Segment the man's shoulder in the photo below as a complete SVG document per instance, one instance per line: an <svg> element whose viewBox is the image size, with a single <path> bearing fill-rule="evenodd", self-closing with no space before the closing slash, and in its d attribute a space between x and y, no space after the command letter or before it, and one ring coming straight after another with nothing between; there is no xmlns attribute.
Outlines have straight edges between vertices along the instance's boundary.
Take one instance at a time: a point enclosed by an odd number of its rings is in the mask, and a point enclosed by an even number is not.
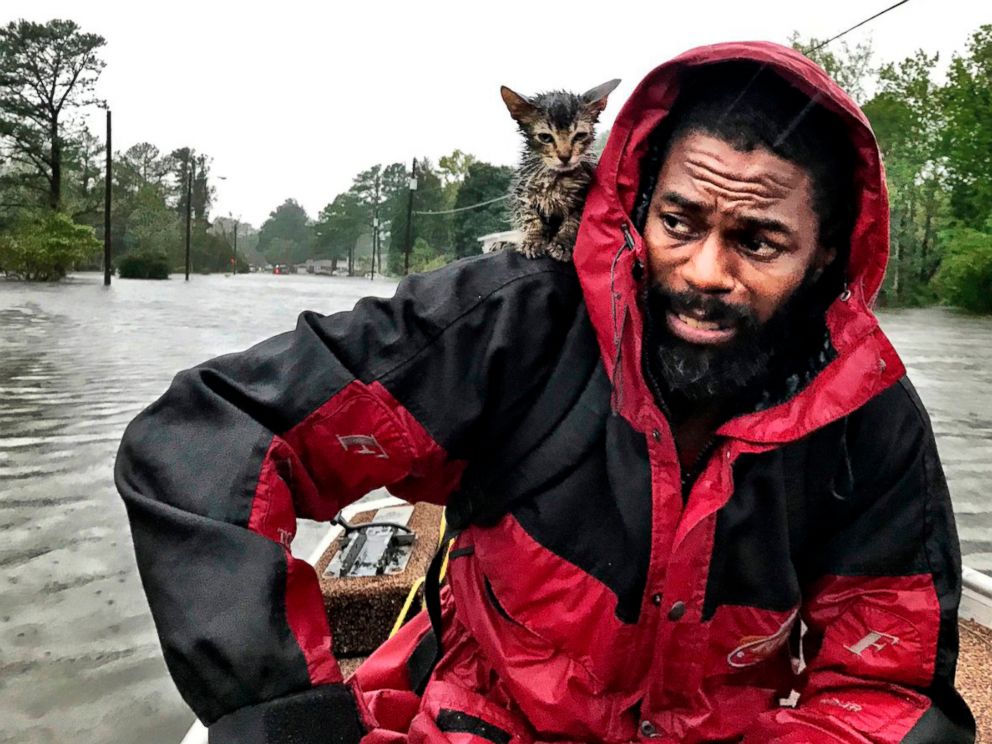
<svg viewBox="0 0 992 744"><path fill-rule="evenodd" d="M908 375L905 375L896 382L872 398L853 414L854 419L871 428L900 431L904 433L929 431L931 427L929 416L925 407Z"/></svg>
<svg viewBox="0 0 992 744"><path fill-rule="evenodd" d="M471 305L498 295L503 296L526 292L536 286L546 287L550 290L575 295L580 291L574 265L547 258L530 259L514 251L505 250L457 260L438 269L409 277L410 285L416 285L416 291L447 298L460 305Z"/></svg>
<svg viewBox="0 0 992 744"><path fill-rule="evenodd" d="M904 377L871 399L851 415L847 427L853 457L863 462L874 463L876 467L883 467L887 463L894 463L899 467L906 465L917 456L922 446L934 437L928 413L908 376Z"/></svg>

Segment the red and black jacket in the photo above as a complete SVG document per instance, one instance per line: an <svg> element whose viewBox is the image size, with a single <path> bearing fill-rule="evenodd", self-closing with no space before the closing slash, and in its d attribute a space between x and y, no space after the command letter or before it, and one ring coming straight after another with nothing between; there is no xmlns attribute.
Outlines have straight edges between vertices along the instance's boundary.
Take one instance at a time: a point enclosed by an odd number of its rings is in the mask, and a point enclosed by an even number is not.
<svg viewBox="0 0 992 744"><path fill-rule="evenodd" d="M115 475L130 517L138 563L170 672L216 744L231 742L437 742L519 744L541 741L972 743L974 720L953 689L961 562L950 503L928 418L871 311L887 256L887 201L878 150L862 113L817 67L791 50L757 42L697 49L652 71L617 117L586 205L573 267L509 254L480 257L402 281L393 299L363 299L351 312L328 316L304 312L296 330L179 374L165 395L131 423L121 445ZM861 158L857 179L861 205L851 248L848 288L827 311L832 360L806 385L781 403L727 421L685 498L671 430L646 382L642 364L644 244L629 223L648 135L671 107L683 67L729 59L758 59L843 116ZM297 516L327 521L343 506L383 484L404 499L460 504L467 488L498 517L473 524L457 538L444 597L443 655L421 691L414 666L431 631L425 617L415 618L343 684L314 571L288 551ZM568 374L582 374L580 394L549 417L529 415ZM542 433L526 479L516 470L514 441L533 441L534 426ZM795 665L800 622L805 626L802 672ZM502 509L497 507L521 481L529 489ZM794 689L800 693L795 708L778 704Z"/></svg>

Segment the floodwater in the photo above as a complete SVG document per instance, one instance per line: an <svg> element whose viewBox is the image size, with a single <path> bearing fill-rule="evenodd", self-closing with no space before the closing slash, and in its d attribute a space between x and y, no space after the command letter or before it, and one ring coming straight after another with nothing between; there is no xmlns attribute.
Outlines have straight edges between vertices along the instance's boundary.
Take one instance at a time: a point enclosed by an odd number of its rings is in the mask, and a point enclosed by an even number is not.
<svg viewBox="0 0 992 744"><path fill-rule="evenodd" d="M135 567L125 511L112 482L112 466L120 436L134 415L164 391L175 372L218 354L238 350L291 327L303 308L327 313L350 308L361 296L392 294L390 281L301 276L262 275L174 277L168 282L116 281L108 291L98 275L80 274L55 287L0 282L0 743L178 744L193 719L168 677ZM953 496L966 561L976 568L992 570L992 395L992 319L967 318L942 308L885 313L881 321L900 351L933 420ZM294 553L313 543L313 527L294 544Z"/></svg>

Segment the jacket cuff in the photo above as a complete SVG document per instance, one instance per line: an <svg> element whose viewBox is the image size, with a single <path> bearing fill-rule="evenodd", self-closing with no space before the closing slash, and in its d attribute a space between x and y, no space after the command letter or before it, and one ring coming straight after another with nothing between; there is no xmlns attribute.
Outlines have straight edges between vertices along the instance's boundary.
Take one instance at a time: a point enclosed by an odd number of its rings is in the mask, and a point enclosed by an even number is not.
<svg viewBox="0 0 992 744"><path fill-rule="evenodd" d="M219 719L208 728L208 744L357 744L365 733L351 688L343 684L331 684L318 687L307 691L239 709Z"/></svg>

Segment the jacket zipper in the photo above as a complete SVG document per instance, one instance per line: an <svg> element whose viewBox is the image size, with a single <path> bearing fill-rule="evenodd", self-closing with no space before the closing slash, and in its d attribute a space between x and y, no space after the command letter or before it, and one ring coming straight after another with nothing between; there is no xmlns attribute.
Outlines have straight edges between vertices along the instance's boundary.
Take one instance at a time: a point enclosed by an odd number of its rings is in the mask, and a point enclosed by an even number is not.
<svg viewBox="0 0 992 744"><path fill-rule="evenodd" d="M689 492L711 456L717 442L718 436L712 435L700 450L690 467L681 470L681 481L683 501L687 499Z"/></svg>
<svg viewBox="0 0 992 744"><path fill-rule="evenodd" d="M713 434L700 450L690 467L684 469L680 468L680 477L684 500L687 495L686 490L693 484L711 455L718 438ZM635 245L629 225L626 221L621 223L621 229L624 241L624 245L620 252L624 250L634 250ZM655 397L666 419L670 422L671 418L667 404L657 390L657 381L653 380L648 366L647 373L656 393ZM611 283L611 293L614 291Z"/></svg>

